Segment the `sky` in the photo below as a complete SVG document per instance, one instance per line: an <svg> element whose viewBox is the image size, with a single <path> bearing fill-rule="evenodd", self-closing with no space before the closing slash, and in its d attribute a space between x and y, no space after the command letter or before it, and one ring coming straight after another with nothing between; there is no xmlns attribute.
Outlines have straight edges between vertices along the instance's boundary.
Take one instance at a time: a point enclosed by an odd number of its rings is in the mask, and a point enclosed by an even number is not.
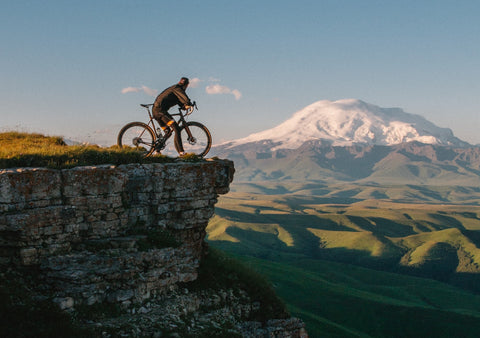
<svg viewBox="0 0 480 338"><path fill-rule="evenodd" d="M215 144L235 139L276 126L304 107L319 100L359 99L383 107L400 107L409 113L421 115L438 126L450 128L458 138L474 144L480 143L479 123L480 101L480 1L408 0L313 0L244 0L240 1L186 0L181 1L99 0L0 0L0 131L13 130L63 136L68 139L112 146L121 127L129 121L148 121L147 113L139 104L153 102L157 94L184 76L193 80L186 93L200 108L189 118L209 126Z"/></svg>

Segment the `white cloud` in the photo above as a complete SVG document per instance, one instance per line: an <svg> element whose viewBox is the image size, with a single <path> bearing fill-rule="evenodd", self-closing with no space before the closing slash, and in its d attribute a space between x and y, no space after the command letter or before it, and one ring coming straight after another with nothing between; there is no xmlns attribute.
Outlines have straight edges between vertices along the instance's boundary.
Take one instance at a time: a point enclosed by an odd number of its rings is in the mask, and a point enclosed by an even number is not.
<svg viewBox="0 0 480 338"><path fill-rule="evenodd" d="M234 95L236 100L239 100L242 96L241 92L239 90L235 89L230 89L229 87L223 86L219 84L214 84L206 87L206 93L211 95L222 94L230 94Z"/></svg>
<svg viewBox="0 0 480 338"><path fill-rule="evenodd" d="M127 87L122 89L121 92L123 94L130 93L134 92L135 93L142 91L148 95L150 96L154 96L156 95L158 91L156 89L152 89L146 86L142 86L140 87Z"/></svg>
<svg viewBox="0 0 480 338"><path fill-rule="evenodd" d="M226 94L231 93L231 91L228 87L217 84L213 84L215 85L210 85L206 87L206 92L213 95L216 94Z"/></svg>
<svg viewBox="0 0 480 338"><path fill-rule="evenodd" d="M198 87L199 83L203 81L202 80L198 78L194 78L190 80L189 85L191 88L195 88Z"/></svg>
<svg viewBox="0 0 480 338"><path fill-rule="evenodd" d="M148 95L152 96L156 96L157 92L157 90L156 89L152 89L148 87L144 86L142 86L141 89Z"/></svg>
<svg viewBox="0 0 480 338"><path fill-rule="evenodd" d="M239 100L242 96L241 92L239 90L235 89L230 92L234 95L236 100Z"/></svg>
<svg viewBox="0 0 480 338"><path fill-rule="evenodd" d="M139 92L140 90L140 88L132 87L126 87L121 90L121 93L124 94L132 92Z"/></svg>

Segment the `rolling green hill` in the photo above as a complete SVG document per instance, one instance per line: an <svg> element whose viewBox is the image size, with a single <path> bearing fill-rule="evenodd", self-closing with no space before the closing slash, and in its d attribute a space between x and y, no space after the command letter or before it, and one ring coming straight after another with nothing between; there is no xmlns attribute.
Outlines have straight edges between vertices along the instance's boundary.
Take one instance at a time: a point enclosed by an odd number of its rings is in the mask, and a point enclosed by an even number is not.
<svg viewBox="0 0 480 338"><path fill-rule="evenodd" d="M311 337L477 337L480 327L480 296L434 280L378 271L355 266L321 260L302 259L274 261L243 256L243 260L269 278L274 284L276 293L287 303L292 314L301 317L307 324L307 329Z"/></svg>
<svg viewBox="0 0 480 338"><path fill-rule="evenodd" d="M408 185L386 185L350 183L295 182L291 181L275 181L235 183L230 193L219 200L215 215L207 230L210 243L240 257L270 277L280 295L287 302L292 312L302 317L313 330L314 336L371 336L375 337L398 336L473 336L480 324L480 193L477 187Z"/></svg>

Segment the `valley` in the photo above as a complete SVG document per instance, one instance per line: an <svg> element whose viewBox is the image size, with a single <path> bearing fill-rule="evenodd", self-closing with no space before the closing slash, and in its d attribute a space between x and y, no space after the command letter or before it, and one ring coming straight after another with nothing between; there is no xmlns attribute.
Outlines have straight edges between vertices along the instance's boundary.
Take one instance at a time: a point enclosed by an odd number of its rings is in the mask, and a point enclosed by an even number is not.
<svg viewBox="0 0 480 338"><path fill-rule="evenodd" d="M336 101L318 101L293 114L291 118L273 128L216 146L211 150L216 156L233 160L236 171L230 193L221 197L207 229L209 243L234 255L269 277L292 313L304 319L311 337L459 337L477 337L480 326L480 149L457 138L450 129L438 127L420 116L407 113L398 108L383 108L358 100L347 99Z"/></svg>
<svg viewBox="0 0 480 338"><path fill-rule="evenodd" d="M286 181L235 182L229 194L219 199L214 217L207 228L209 243L236 256L268 276L293 313L303 318L311 328L313 335L328 332L328 336L396 336L395 332L411 333L441 336L456 333L466 336L480 328L480 193L476 187L448 186L364 184L360 182L327 184L323 181ZM402 330L393 330L401 324ZM354 311L357 319L351 318Z"/></svg>

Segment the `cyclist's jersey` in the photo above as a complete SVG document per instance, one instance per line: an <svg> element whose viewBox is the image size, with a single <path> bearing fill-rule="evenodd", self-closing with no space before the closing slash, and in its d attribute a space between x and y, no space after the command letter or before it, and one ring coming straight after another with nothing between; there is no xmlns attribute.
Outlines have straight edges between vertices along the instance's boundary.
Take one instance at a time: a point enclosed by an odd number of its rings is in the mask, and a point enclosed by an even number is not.
<svg viewBox="0 0 480 338"><path fill-rule="evenodd" d="M159 113L165 113L172 107L177 104L182 107L186 105L193 105L181 85L176 84L166 89L161 93L157 97L154 103L152 111L155 115Z"/></svg>

